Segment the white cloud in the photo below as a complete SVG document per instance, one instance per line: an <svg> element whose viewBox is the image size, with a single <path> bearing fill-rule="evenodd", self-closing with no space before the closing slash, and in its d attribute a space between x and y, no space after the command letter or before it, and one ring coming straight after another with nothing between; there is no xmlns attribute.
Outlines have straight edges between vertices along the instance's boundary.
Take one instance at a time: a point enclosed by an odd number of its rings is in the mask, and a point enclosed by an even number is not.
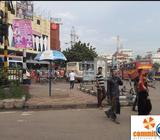
<svg viewBox="0 0 160 140"><path fill-rule="evenodd" d="M94 35L98 34L98 31L95 29L88 29L87 28L86 33L90 35Z"/></svg>
<svg viewBox="0 0 160 140"><path fill-rule="evenodd" d="M153 19L152 18L148 18L147 20L146 18L146 23L148 24L152 24L153 23Z"/></svg>
<svg viewBox="0 0 160 140"><path fill-rule="evenodd" d="M63 19L72 20L76 19L76 16L74 15L70 12L65 12L61 13L55 13L55 16L59 17Z"/></svg>

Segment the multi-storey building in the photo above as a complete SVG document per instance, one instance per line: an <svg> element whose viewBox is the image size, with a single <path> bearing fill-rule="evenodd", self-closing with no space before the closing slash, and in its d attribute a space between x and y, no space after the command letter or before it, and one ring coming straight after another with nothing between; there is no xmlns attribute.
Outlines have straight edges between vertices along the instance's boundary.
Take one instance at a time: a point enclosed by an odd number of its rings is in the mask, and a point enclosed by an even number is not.
<svg viewBox="0 0 160 140"><path fill-rule="evenodd" d="M42 51L47 50L53 49L60 50L59 31L59 25L57 25L58 27L54 32L50 25L54 24L50 22L50 20L42 18L41 16L37 16L33 14L33 10L32 9L33 18L28 20L31 20L32 30L32 36L33 44L33 48L29 49L25 49L25 50L27 54L27 62L30 63L40 63L42 62L37 62L33 60L37 53L42 52ZM12 26L14 18L15 19L22 19L25 17L21 18L18 18L21 16L18 16L17 12L20 12L17 9L17 1L12 1L13 5L13 7L15 10L15 14L11 14L10 10L9 12L8 10L8 25L9 23L8 32L9 45L8 49L9 54L12 54L19 55L23 56L23 51L24 49L14 47L13 34L13 30ZM0 10L4 11L5 9L5 1L1 1L0 4ZM4 44L3 44L1 45L0 46L0 54L3 54ZM52 35L52 39L51 37L50 35ZM33 9L33 4L32 7Z"/></svg>
<svg viewBox="0 0 160 140"><path fill-rule="evenodd" d="M159 63L160 65L160 47L155 54L152 54L152 59L153 63Z"/></svg>

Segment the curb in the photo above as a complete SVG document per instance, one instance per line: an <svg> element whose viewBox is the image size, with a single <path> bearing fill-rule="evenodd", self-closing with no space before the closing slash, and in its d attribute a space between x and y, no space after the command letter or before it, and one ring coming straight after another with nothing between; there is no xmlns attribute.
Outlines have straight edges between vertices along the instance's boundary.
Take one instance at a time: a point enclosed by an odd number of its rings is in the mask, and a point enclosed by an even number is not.
<svg viewBox="0 0 160 140"><path fill-rule="evenodd" d="M26 110L45 110L49 109L56 110L71 109L80 109L93 108L97 108L97 104L95 103L88 104L90 103L86 104L68 104L54 105L25 105L24 108Z"/></svg>
<svg viewBox="0 0 160 140"><path fill-rule="evenodd" d="M122 96L124 95L120 96L120 102L121 106L132 106L133 103L129 101L127 101L127 96ZM96 96L97 93L95 93L97 92L91 89L88 89L84 87L79 87L78 89L82 92L86 94L93 95L91 96Z"/></svg>
<svg viewBox="0 0 160 140"><path fill-rule="evenodd" d="M61 104L57 105L59 104L55 105L57 104L53 105L25 105L24 108L26 110L50 110L50 109L54 110L58 110L71 109L82 109L93 108L97 108L97 104L95 103L88 103L84 104L63 104L59 105ZM121 108L122 107L130 106L131 105L127 103L127 104L122 102L121 104ZM105 103L102 105L107 106L108 106L108 103Z"/></svg>
<svg viewBox="0 0 160 140"><path fill-rule="evenodd" d="M85 103L81 104L61 104L57 105L59 104L55 105L57 104L53 105L28 105L30 104L26 105L26 104L22 107L24 108L19 108L5 109L1 109L1 111L9 111L13 110L11 111L15 110L13 111L17 110L19 111L26 110L24 111L33 110L38 110L36 111L40 110L38 111L43 110L57 110L72 109L82 109L97 108L97 104L95 103L88 103L84 104ZM127 107L132 105L128 104L122 102L121 105L121 107ZM107 107L108 105L108 103L104 103L103 105Z"/></svg>

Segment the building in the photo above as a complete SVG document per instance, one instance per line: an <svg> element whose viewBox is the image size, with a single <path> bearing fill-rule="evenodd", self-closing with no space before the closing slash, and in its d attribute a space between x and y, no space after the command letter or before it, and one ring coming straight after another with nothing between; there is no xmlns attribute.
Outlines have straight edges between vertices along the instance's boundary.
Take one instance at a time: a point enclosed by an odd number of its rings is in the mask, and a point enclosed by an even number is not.
<svg viewBox="0 0 160 140"><path fill-rule="evenodd" d="M153 63L159 63L160 65L160 48L158 48L158 49L155 53L151 51L145 53L147 54L145 56L144 59L151 59Z"/></svg>
<svg viewBox="0 0 160 140"><path fill-rule="evenodd" d="M50 45L50 49L53 50L61 50L60 47L60 41L59 37L60 25L53 22L51 22L50 25L50 39L51 37Z"/></svg>
<svg viewBox="0 0 160 140"><path fill-rule="evenodd" d="M106 59L108 64L111 64L112 62L112 54L100 54L102 55L98 55L98 57L103 58L105 58Z"/></svg>
<svg viewBox="0 0 160 140"><path fill-rule="evenodd" d="M57 28L55 30L53 27L53 23L50 22L50 20L42 18L41 16L37 16L33 14L33 3L30 1L12 1L14 9L15 9L15 14L11 14L10 10L9 12L8 10L8 25L9 23L8 32L9 45L8 48L8 54L12 54L16 55L23 56L24 49L27 54L26 58L28 63L42 63L40 62L34 61L34 57L40 52L47 50L53 49L54 50L60 50L59 31L59 25L55 24L57 25ZM22 19L26 16L26 12L20 15L20 11L21 13L24 9L26 5L27 7L27 11L29 7L30 11L31 10L29 14L28 12L28 18L29 16L32 17L28 20L31 20L32 30L32 34L33 48L27 49L16 48L14 47L13 34L13 30L12 26L14 18L15 19ZM0 9L4 11L5 9L5 1L1 1L0 4ZM0 46L0 54L3 54L4 44L3 44L1 45ZM21 4L26 4L22 6Z"/></svg>
<svg viewBox="0 0 160 140"><path fill-rule="evenodd" d="M33 20L31 20L32 25L33 39L33 49L31 50L38 51L49 50L50 48L50 21L42 18L43 17L34 16L33 14ZM8 14L9 12L8 16L9 32L9 47L14 47L12 42L13 40L13 35L12 24L14 19L22 19L18 17L17 17L16 13L18 11L16 11L17 7L15 6L17 6L17 2L15 1L13 1L13 6L16 12L15 11L15 14L11 14L9 11ZM0 2L0 7L3 11L4 9L4 1Z"/></svg>
<svg viewBox="0 0 160 140"><path fill-rule="evenodd" d="M160 65L160 47L155 54L152 54L152 59L153 63L159 63Z"/></svg>
<svg viewBox="0 0 160 140"><path fill-rule="evenodd" d="M128 59L133 59L133 50L129 49L121 49L120 53L121 52L123 54L127 55L128 57Z"/></svg>

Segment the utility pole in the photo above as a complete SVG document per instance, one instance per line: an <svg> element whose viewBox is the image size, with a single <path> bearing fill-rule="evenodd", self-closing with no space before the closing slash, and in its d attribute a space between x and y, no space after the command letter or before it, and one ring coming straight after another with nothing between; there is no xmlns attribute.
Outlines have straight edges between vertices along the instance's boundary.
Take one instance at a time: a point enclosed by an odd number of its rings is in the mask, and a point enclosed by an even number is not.
<svg viewBox="0 0 160 140"><path fill-rule="evenodd" d="M73 25L71 31L70 37L71 35L71 46L73 46L75 42L75 29Z"/></svg>
<svg viewBox="0 0 160 140"><path fill-rule="evenodd" d="M4 37L4 66L5 80L8 80L8 1L5 1L5 7L4 18L5 16L4 21L4 25L7 26L5 30Z"/></svg>
<svg viewBox="0 0 160 140"><path fill-rule="evenodd" d="M76 35L75 29L73 25L71 31L70 37L71 35L71 46L75 46L73 45L75 44L77 39L78 39L78 35Z"/></svg>
<svg viewBox="0 0 160 140"><path fill-rule="evenodd" d="M120 50L120 36L118 34L117 39L117 52L121 51Z"/></svg>
<svg viewBox="0 0 160 140"><path fill-rule="evenodd" d="M8 79L8 44L9 46L8 37L8 11L12 11L10 12L14 14L15 12L14 8L13 7L12 1L5 1L5 9L4 14L3 29L4 43L4 72L5 76L4 74L6 82Z"/></svg>

